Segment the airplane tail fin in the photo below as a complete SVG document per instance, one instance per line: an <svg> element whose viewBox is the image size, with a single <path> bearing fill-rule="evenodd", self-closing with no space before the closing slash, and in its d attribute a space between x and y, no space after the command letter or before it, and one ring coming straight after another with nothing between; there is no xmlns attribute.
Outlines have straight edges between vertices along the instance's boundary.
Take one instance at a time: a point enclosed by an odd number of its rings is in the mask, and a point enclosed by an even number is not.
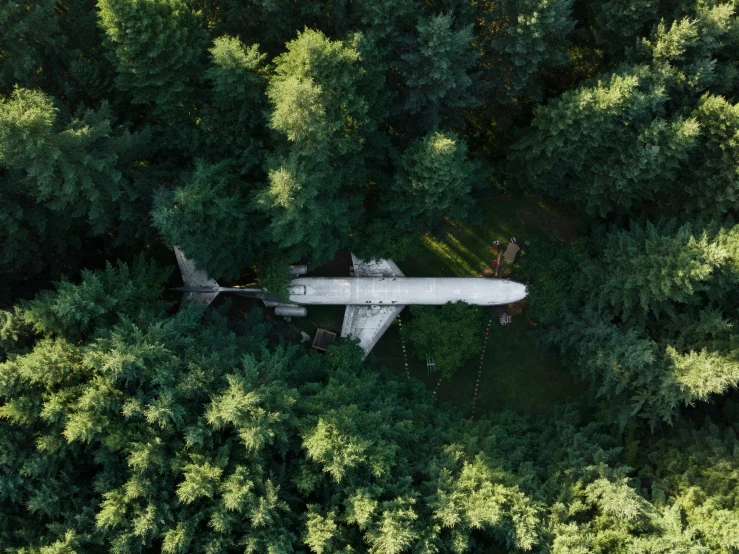
<svg viewBox="0 0 739 554"><path fill-rule="evenodd" d="M220 292L220 287L216 280L209 277L206 271L198 268L193 260L189 260L178 246L174 246L174 250L176 257L182 276L185 287L179 289L184 291L180 309L192 302L206 306L212 302Z"/></svg>

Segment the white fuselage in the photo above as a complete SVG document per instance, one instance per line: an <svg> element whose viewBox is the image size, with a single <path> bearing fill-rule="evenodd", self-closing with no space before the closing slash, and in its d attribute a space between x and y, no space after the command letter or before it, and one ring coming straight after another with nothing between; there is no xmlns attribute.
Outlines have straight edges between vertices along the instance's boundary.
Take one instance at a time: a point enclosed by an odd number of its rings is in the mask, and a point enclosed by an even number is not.
<svg viewBox="0 0 739 554"><path fill-rule="evenodd" d="M290 290L290 301L304 305L382 305L388 306L417 305L441 305L450 302L462 301L469 304L486 306L507 304L523 300L527 293L525 285L504 279L466 278L357 277L347 278L296 278L291 281Z"/></svg>

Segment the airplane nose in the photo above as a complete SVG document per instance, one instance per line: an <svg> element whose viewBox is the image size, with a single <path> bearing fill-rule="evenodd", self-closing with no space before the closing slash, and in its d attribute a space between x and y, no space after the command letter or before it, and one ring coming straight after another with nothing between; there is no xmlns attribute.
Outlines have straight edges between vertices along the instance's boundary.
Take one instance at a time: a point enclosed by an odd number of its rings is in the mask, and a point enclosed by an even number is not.
<svg viewBox="0 0 739 554"><path fill-rule="evenodd" d="M515 300L512 301L516 302L522 300L527 296L528 290L527 286L519 283L515 283L514 291Z"/></svg>

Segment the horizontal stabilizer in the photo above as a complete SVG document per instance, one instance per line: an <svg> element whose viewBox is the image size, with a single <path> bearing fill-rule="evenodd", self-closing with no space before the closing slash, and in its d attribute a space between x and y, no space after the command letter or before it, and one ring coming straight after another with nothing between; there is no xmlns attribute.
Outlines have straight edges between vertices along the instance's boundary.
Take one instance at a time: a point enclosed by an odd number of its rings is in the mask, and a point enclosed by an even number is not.
<svg viewBox="0 0 739 554"><path fill-rule="evenodd" d="M183 295L180 310L192 302L207 306L213 301L220 291L220 288L216 280L209 277L206 271L198 268L193 260L189 260L178 246L174 246L174 250L184 283L186 287L194 287L206 289L201 292L185 292Z"/></svg>

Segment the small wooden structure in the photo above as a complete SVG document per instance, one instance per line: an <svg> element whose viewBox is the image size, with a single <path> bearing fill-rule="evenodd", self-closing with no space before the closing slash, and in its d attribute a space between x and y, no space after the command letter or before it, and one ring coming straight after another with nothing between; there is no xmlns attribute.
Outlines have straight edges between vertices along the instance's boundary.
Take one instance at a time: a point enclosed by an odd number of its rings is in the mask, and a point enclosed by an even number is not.
<svg viewBox="0 0 739 554"><path fill-rule="evenodd" d="M336 333L331 332L321 328L318 328L314 340L311 347L321 351L326 351L330 345L336 338Z"/></svg>

